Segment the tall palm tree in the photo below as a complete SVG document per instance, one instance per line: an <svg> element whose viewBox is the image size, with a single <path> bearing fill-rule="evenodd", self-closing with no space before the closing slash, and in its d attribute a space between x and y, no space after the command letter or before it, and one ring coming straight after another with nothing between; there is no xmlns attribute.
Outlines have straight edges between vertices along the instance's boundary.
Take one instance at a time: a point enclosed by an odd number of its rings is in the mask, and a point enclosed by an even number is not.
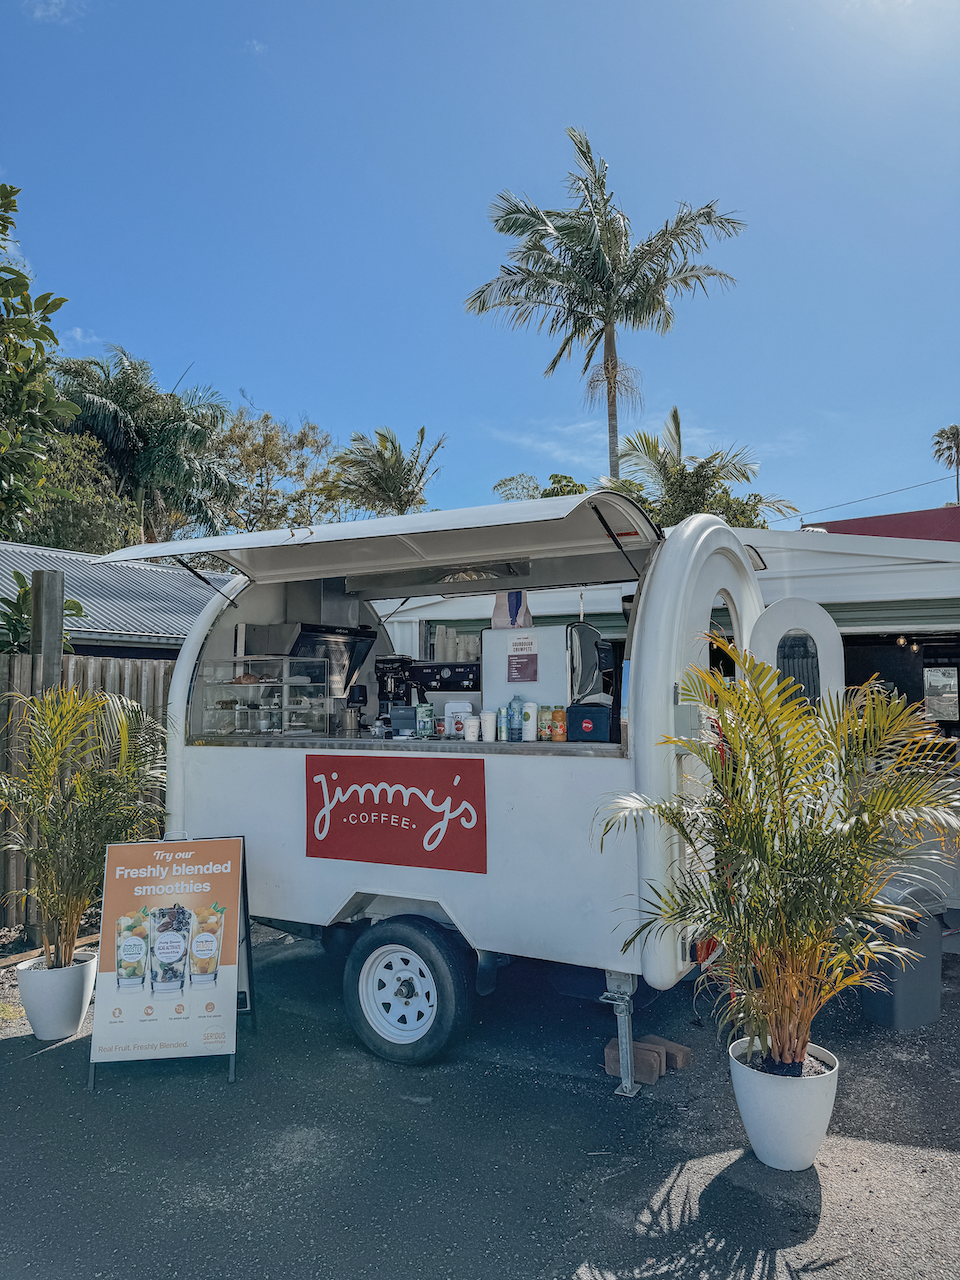
<svg viewBox="0 0 960 1280"><path fill-rule="evenodd" d="M224 513L235 496L235 487L213 456L215 434L229 413L229 405L209 387L191 389L179 395L161 390L147 361L134 358L122 348L114 345L106 358L64 358L55 362L59 386L79 406L80 412L67 429L75 433L87 432L102 442L119 497L131 497L137 508L144 542L159 541L191 526L205 532L218 532L224 525Z"/></svg>
<svg viewBox="0 0 960 1280"><path fill-rule="evenodd" d="M578 344L585 349L582 376L588 376L588 396L606 399L610 475L617 478L619 449L618 404L640 400L637 372L618 360L617 328L669 331L674 324L673 297L703 289L711 279L724 286L736 283L731 276L695 259L704 252L710 235L717 241L738 235L746 224L732 216L718 214L716 200L698 208L682 203L677 214L644 240L633 242L631 224L607 187L608 167L602 158L596 160L585 133L569 127L579 170L568 175L568 192L576 202L572 208L556 211L542 210L508 190L500 193L489 210L496 231L519 239L497 277L475 291L465 302L468 313L500 311L515 329L535 323L563 341L544 373L549 377ZM602 343L602 362L591 370L591 363Z"/></svg>
<svg viewBox="0 0 960 1280"><path fill-rule="evenodd" d="M759 473L759 465L747 448L718 450L703 458L684 454L679 411L675 405L666 419L659 437L641 431L623 438L620 456L624 478L605 480L610 487L632 492L631 486L640 485L645 499L657 509L663 524L675 524L688 515L718 507L717 514L724 514L730 485L751 483ZM793 514L798 509L777 495L750 495L750 500L755 500L757 511L773 511L781 515Z"/></svg>
<svg viewBox="0 0 960 1280"><path fill-rule="evenodd" d="M939 430L933 435L933 455L934 459L955 472L957 490L957 504L960 505L960 425L952 424Z"/></svg>
<svg viewBox="0 0 960 1280"><path fill-rule="evenodd" d="M405 452L396 434L384 426L374 432L373 437L358 433L352 433L349 447L337 453L330 461L331 478L327 487L328 497L333 504L378 515L402 515L426 506L425 487L438 472L439 466L430 471L432 461L445 442L445 435L429 445L425 443L425 428L421 427L409 452Z"/></svg>

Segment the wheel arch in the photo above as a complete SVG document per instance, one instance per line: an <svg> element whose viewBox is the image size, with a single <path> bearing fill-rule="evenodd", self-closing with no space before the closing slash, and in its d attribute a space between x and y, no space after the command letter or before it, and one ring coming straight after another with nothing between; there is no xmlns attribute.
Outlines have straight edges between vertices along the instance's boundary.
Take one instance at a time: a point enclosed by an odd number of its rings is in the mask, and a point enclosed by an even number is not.
<svg viewBox="0 0 960 1280"><path fill-rule="evenodd" d="M351 894L324 924L352 923L360 919L369 919L374 923L399 916L419 917L456 930L472 950L479 950L479 944L473 940L452 911L441 899L409 897L358 890Z"/></svg>

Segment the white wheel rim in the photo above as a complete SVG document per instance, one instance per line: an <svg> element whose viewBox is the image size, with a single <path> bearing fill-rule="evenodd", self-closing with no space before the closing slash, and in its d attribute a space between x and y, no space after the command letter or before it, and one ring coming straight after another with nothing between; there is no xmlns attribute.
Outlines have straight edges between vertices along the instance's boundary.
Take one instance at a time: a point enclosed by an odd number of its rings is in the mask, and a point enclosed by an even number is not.
<svg viewBox="0 0 960 1280"><path fill-rule="evenodd" d="M421 1039L433 1024L437 1006L436 985L430 968L415 951L390 943L375 950L366 960L359 975L358 990L361 1008L368 1023L383 1039L395 1044L407 1044Z"/></svg>

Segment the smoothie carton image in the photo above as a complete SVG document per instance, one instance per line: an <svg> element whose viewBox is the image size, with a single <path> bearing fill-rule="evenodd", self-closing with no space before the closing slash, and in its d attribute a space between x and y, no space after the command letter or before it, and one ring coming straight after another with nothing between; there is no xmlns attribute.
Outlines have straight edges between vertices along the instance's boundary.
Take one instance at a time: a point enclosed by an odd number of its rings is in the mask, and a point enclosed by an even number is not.
<svg viewBox="0 0 960 1280"><path fill-rule="evenodd" d="M215 982L219 966L225 908L219 907L215 901L210 907L199 907L195 910L190 945L189 972L191 984L197 983L201 984Z"/></svg>
<svg viewBox="0 0 960 1280"><path fill-rule="evenodd" d="M149 913L151 987L154 995L177 994L183 990L186 969L193 914L188 908L176 904L170 907L154 908Z"/></svg>
<svg viewBox="0 0 960 1280"><path fill-rule="evenodd" d="M149 929L147 911L131 909L130 913L117 918L116 935L116 963L117 985L121 988L144 986L147 961Z"/></svg>

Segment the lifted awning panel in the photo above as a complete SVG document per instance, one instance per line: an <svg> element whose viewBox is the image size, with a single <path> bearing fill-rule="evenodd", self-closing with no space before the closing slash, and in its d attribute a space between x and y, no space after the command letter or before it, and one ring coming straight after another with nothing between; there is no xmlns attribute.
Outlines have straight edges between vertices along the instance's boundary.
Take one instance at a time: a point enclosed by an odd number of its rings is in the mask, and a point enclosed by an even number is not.
<svg viewBox="0 0 960 1280"><path fill-rule="evenodd" d="M112 561L201 554L215 555L257 582L266 583L334 577L346 577L348 589L366 597L425 593L446 595L522 587L530 588L592 582L618 582L643 571L645 560L663 534L627 496L602 491L591 494L318 526L305 529L233 535L126 548L103 558Z"/></svg>

